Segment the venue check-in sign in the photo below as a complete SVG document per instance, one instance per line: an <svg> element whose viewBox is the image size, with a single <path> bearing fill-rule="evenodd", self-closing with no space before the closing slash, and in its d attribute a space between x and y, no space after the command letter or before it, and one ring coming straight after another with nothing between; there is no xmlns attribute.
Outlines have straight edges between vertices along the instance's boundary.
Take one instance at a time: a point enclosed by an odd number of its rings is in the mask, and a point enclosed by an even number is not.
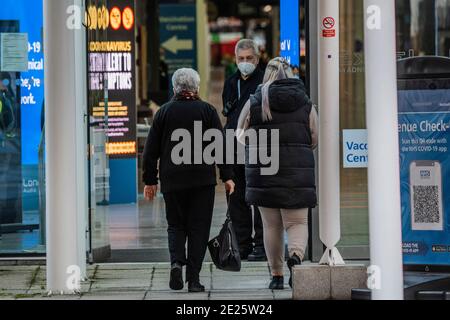
<svg viewBox="0 0 450 320"><path fill-rule="evenodd" d="M109 0L107 7L90 6L87 10L88 26L91 31L96 30L107 32L107 37L101 41L92 41L88 42L89 58L89 88L91 92L105 92L105 99L91 108L94 121L93 126L106 130L108 141L106 145L106 151L110 158L127 158L136 157L136 115L135 70L135 15L134 1L126 0Z"/></svg>

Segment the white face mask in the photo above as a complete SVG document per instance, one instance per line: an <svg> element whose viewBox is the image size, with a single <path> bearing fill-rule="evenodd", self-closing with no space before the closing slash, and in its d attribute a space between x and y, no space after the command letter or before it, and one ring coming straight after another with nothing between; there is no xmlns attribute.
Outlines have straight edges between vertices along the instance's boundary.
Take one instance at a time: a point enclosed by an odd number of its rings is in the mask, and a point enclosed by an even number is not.
<svg viewBox="0 0 450 320"><path fill-rule="evenodd" d="M248 76L252 74L255 71L256 67L253 63L245 62L243 62L238 64L238 67L240 71L243 76Z"/></svg>

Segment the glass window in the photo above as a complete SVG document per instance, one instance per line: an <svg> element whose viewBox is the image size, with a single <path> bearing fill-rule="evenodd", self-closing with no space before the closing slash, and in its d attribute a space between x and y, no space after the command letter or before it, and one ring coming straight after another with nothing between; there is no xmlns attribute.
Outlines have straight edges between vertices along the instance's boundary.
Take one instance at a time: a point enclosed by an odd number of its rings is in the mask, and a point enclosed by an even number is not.
<svg viewBox="0 0 450 320"><path fill-rule="evenodd" d="M3 55L0 65L0 234L0 255L11 254L45 254L45 231L43 227L45 223L44 162L44 118L43 114L44 104L44 95L42 29L43 24L42 11L42 1L12 0L3 0L0 12L0 55ZM5 46L15 51L5 51Z"/></svg>
<svg viewBox="0 0 450 320"><path fill-rule="evenodd" d="M96 262L104 261L109 258L111 253L109 229L110 177L109 158L106 152L106 146L109 141L106 133L108 129L108 119L106 111L102 122L101 117L94 117L95 110L102 106L107 110L108 102L107 96L103 87L103 80L97 80L93 76L96 65L94 64L96 53L90 49L96 43L103 43L108 41L108 30L100 26L98 17L104 17L108 3L106 0L86 0L88 33L87 34L88 58L88 81L89 85L88 100L89 113L91 114L88 141L90 146L89 169L90 183L89 187L90 191L89 196L89 226L88 249L92 260Z"/></svg>
<svg viewBox="0 0 450 320"><path fill-rule="evenodd" d="M364 19L363 1L355 0L340 0L340 106L341 150L345 150L347 140L344 135L344 130L350 130L353 137L357 136L358 130L366 128L365 113L365 80L364 57ZM414 56L433 55L450 56L450 0L396 0L397 20L397 59ZM341 163L341 240L338 246L343 247L361 246L367 247L369 243L367 174L366 164L359 167L355 163L349 167L343 156ZM354 159L357 161L365 159ZM358 257L362 257L360 252Z"/></svg>
<svg viewBox="0 0 450 320"><path fill-rule="evenodd" d="M413 56L433 55L442 56L450 56L450 0L396 0L397 18L397 38L398 58L403 58Z"/></svg>
<svg viewBox="0 0 450 320"><path fill-rule="evenodd" d="M366 128L365 111L365 84L364 61L364 48L363 1L357 0L341 0L340 6L340 130L358 130ZM367 169L356 167L344 167L343 159L341 159L341 172L340 176L341 196L341 240L338 246L368 246L369 241L368 226L368 202L367 179ZM341 151L344 146L341 140Z"/></svg>

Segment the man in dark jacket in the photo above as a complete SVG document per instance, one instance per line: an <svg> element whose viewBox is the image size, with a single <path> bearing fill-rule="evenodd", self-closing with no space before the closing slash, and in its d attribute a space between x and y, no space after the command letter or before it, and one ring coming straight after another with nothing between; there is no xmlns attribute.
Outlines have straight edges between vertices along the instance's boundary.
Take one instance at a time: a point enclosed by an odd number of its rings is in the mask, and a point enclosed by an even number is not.
<svg viewBox="0 0 450 320"><path fill-rule="evenodd" d="M231 77L227 79L224 85L223 96L223 113L227 118L226 129L232 129L236 130L239 117L244 105L262 82L264 75L262 71L258 68L259 56L259 49L253 40L243 39L236 46L236 62L239 69ZM235 165L233 166L234 178L236 185L235 193L229 197L230 214L236 233L239 243L241 258L251 261L259 261L266 260L263 238L263 229L262 222L258 208L254 207L254 214L252 214L252 210L245 200L245 165L239 164L235 160ZM253 231L253 226L255 230L255 235L252 239Z"/></svg>
<svg viewBox="0 0 450 320"><path fill-rule="evenodd" d="M200 77L194 69L180 69L173 74L174 99L163 106L156 115L144 149L143 162L143 177L145 184L144 196L151 201L155 197L158 186L158 159L159 161L159 178L161 182L161 189L166 205L166 215L168 223L168 234L170 257L171 261L170 288L174 290L179 290L183 289L182 267L186 264L186 280L189 284L188 288L189 292L202 292L206 289L199 283L199 276L206 251L209 237L215 197L216 171L215 165L206 164L202 156L198 162L199 155L203 156L205 145L203 141L203 132L198 136L198 126L200 122L202 130L214 129L223 134L223 130L216 110L209 104L200 100L198 96ZM221 179L225 184L226 190L232 194L234 190L234 184L232 180L232 171L229 166L219 165ZM189 142L186 149L179 150L179 144L185 144L173 140L180 139L180 133L186 134ZM188 243L187 256L185 251L186 239ZM201 139L200 143L193 139Z"/></svg>

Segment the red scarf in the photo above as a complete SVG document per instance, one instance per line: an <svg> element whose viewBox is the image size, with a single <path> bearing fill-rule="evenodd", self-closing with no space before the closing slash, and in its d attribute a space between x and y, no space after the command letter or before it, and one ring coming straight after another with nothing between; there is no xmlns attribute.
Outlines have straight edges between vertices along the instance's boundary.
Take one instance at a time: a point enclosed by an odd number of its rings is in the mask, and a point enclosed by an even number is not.
<svg viewBox="0 0 450 320"><path fill-rule="evenodd" d="M187 91L183 91L179 93L173 98L177 101L184 101L189 100L193 101L200 100L198 93Z"/></svg>

